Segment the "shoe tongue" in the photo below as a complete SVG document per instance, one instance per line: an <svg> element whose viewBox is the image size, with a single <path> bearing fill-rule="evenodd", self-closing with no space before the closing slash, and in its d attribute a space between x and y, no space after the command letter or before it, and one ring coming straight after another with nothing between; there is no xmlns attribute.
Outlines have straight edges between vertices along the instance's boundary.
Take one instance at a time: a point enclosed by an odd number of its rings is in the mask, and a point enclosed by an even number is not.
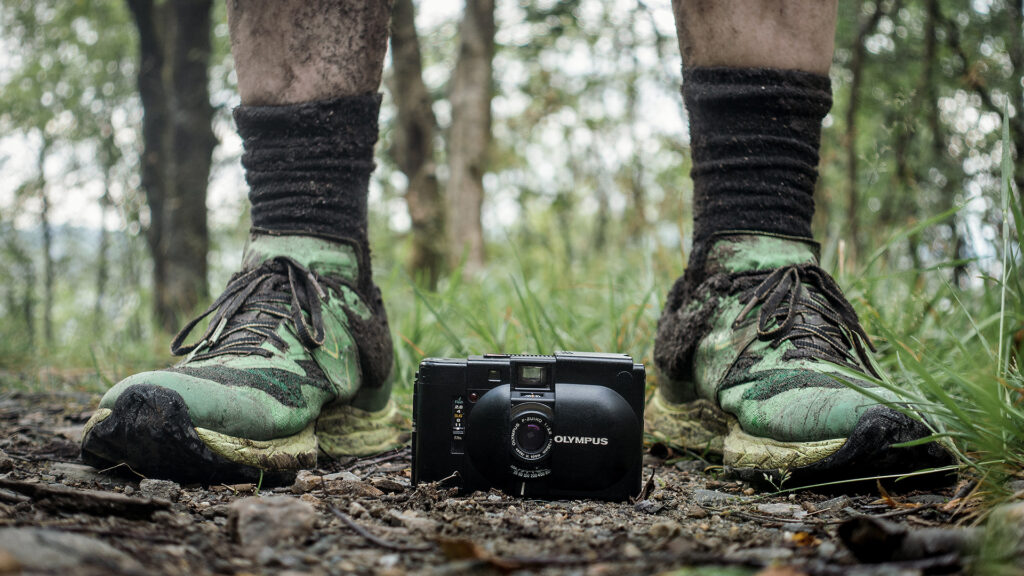
<svg viewBox="0 0 1024 576"><path fill-rule="evenodd" d="M248 269L257 266L262 262L280 256L287 256L319 274L337 276L354 281L358 278L358 259L353 248L349 245L308 236L253 234L250 238L243 257L243 266Z"/></svg>
<svg viewBox="0 0 1024 576"><path fill-rule="evenodd" d="M753 233L729 233L719 235L710 249L706 260L705 269L709 276L714 274L773 269L794 264L817 263L818 259L819 245L813 240Z"/></svg>

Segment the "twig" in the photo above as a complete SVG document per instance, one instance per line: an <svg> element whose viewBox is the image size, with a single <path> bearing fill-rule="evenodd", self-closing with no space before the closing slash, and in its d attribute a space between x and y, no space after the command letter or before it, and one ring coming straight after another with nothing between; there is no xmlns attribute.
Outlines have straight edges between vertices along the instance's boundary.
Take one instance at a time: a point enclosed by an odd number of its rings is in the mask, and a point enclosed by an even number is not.
<svg viewBox="0 0 1024 576"><path fill-rule="evenodd" d="M401 544L389 541L379 537L373 534L350 517L333 506L329 506L329 510L347 526L359 535L370 542L380 547L401 552L424 552L433 550L433 546L414 546Z"/></svg>
<svg viewBox="0 0 1024 576"><path fill-rule="evenodd" d="M115 515L128 518L150 518L155 511L168 509L172 506L170 501L157 498L136 498L117 493L113 493L95 490L81 490L63 486L51 486L35 483L0 478L0 487L31 497L38 506L64 511L76 511L96 515Z"/></svg>

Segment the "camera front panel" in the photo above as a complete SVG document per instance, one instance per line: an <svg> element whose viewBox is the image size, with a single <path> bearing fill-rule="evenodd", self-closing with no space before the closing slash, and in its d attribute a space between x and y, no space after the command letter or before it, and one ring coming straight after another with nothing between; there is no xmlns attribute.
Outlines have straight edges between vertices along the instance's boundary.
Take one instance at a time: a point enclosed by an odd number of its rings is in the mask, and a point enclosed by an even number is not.
<svg viewBox="0 0 1024 576"><path fill-rule="evenodd" d="M413 483L440 480L458 472L464 492L498 488L510 494L542 498L581 497L621 501L638 493L641 485L642 423L645 377L644 368L625 355L582 353L558 353L554 356L477 355L468 359L429 359L420 364L414 396Z"/></svg>

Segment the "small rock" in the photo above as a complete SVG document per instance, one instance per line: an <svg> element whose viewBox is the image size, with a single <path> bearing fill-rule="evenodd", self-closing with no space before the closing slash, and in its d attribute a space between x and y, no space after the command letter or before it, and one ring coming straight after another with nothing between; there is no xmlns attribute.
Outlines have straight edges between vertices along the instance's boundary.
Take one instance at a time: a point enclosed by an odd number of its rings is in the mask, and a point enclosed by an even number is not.
<svg viewBox="0 0 1024 576"><path fill-rule="evenodd" d="M249 548L258 550L265 546L275 546L281 543L303 539L312 533L317 515L315 510L312 506L293 497L285 496L272 496L270 497L249 497L238 500L229 505L228 522L230 530L237 542Z"/></svg>
<svg viewBox="0 0 1024 576"><path fill-rule="evenodd" d="M356 482L360 482L361 480L358 476L351 472L347 471L343 471L334 473L323 476L323 479L328 482L341 481Z"/></svg>
<svg viewBox="0 0 1024 576"><path fill-rule="evenodd" d="M949 499L944 496L936 494L920 494L907 497L907 501L914 503L926 505L926 504L937 505L946 503Z"/></svg>
<svg viewBox="0 0 1024 576"><path fill-rule="evenodd" d="M310 491L324 487L325 480L323 476L319 476L308 470L301 470L296 475L296 477L290 489L292 493L299 494L303 494Z"/></svg>
<svg viewBox="0 0 1024 576"><path fill-rule="evenodd" d="M405 486L392 479L386 477L384 478L378 478L371 481L372 486L385 493L400 493L405 491Z"/></svg>
<svg viewBox="0 0 1024 576"><path fill-rule="evenodd" d="M634 543L628 542L623 545L621 552L623 557L630 558L638 558L642 556L642 552Z"/></svg>
<svg viewBox="0 0 1024 576"><path fill-rule="evenodd" d="M367 482L342 480L328 483L329 491L333 494L343 494L357 497L378 498L382 497L384 493Z"/></svg>
<svg viewBox="0 0 1024 576"><path fill-rule="evenodd" d="M699 506L694 504L687 507L685 511L686 515L692 518L704 518L708 516L707 511L703 508Z"/></svg>
<svg viewBox="0 0 1024 576"><path fill-rule="evenodd" d="M647 514L655 514L665 507L664 505L648 499L638 502L634 505L634 509L639 512Z"/></svg>
<svg viewBox="0 0 1024 576"><path fill-rule="evenodd" d="M417 512L412 510L407 510L400 513L396 510L391 510L388 514L388 520L395 525L401 525L411 530L429 535L435 533L441 526L440 522L424 517Z"/></svg>
<svg viewBox="0 0 1024 576"><path fill-rule="evenodd" d="M785 503L763 503L757 505L757 511L761 513L775 516L792 517L797 517L798 513L802 515L807 515L800 505Z"/></svg>
<svg viewBox="0 0 1024 576"><path fill-rule="evenodd" d="M14 460L7 453L0 449L0 473L5 473L13 470L14 466Z"/></svg>
<svg viewBox="0 0 1024 576"><path fill-rule="evenodd" d="M305 493L307 494L302 494L299 498L299 500L312 506L315 508L321 508L324 504L322 500L316 496L310 493Z"/></svg>
<svg viewBox="0 0 1024 576"><path fill-rule="evenodd" d="M733 502L741 501L740 497L726 493L712 490L700 489L696 489L693 493L693 501L697 504L703 507L714 507L724 505Z"/></svg>
<svg viewBox="0 0 1024 576"><path fill-rule="evenodd" d="M652 525L648 532L648 535L656 539L665 539L677 536L682 533L682 526L677 522L670 520L663 520Z"/></svg>
<svg viewBox="0 0 1024 576"><path fill-rule="evenodd" d="M66 482L72 482L89 483L104 479L102 475L94 468L90 466L66 462L55 462L50 465L50 471L58 477L63 479ZM3 464L0 464L1 469Z"/></svg>
<svg viewBox="0 0 1024 576"><path fill-rule="evenodd" d="M837 550L837 546L833 543L831 541L825 540L818 546L818 555L824 558L830 558L836 554Z"/></svg>
<svg viewBox="0 0 1024 576"><path fill-rule="evenodd" d="M494 494L489 494L487 497L487 501L492 502L499 502L502 500L501 496Z"/></svg>
<svg viewBox="0 0 1024 576"><path fill-rule="evenodd" d="M681 460L674 464L675 468L683 472L696 473L702 472L707 465L705 462L698 460Z"/></svg>
<svg viewBox="0 0 1024 576"><path fill-rule="evenodd" d="M1007 482L1005 486L1007 490L1013 493L1024 491L1024 480L1013 480L1008 482ZM2 467L0 467L0 471L2 471Z"/></svg>
<svg viewBox="0 0 1024 576"><path fill-rule="evenodd" d="M152 498L161 498L172 502L177 501L181 493L181 487L175 482L166 480L148 479L142 479L139 484L139 492L144 496Z"/></svg>
<svg viewBox="0 0 1024 576"><path fill-rule="evenodd" d="M0 550L4 550L12 556L20 567L28 573L81 573L96 574L101 572L116 573L143 572L143 568L137 560L98 539L84 535L61 531L36 528L0 528Z"/></svg>
<svg viewBox="0 0 1024 576"><path fill-rule="evenodd" d="M813 505L811 512L838 511L850 506L852 503L851 499L846 495L842 495Z"/></svg>
<svg viewBox="0 0 1024 576"><path fill-rule="evenodd" d="M349 506L348 510L348 514L354 518L359 518L368 513L365 507L356 501L352 501Z"/></svg>

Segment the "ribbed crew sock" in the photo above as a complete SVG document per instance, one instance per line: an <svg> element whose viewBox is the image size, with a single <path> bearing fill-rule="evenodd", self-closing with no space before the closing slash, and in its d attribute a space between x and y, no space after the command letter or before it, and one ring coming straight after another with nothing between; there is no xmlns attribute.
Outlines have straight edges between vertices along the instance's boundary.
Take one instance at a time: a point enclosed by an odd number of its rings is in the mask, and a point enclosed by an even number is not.
<svg viewBox="0 0 1024 576"><path fill-rule="evenodd" d="M814 211L813 192L816 179L822 120L831 108L831 86L827 76L792 70L697 67L684 70L683 94L689 117L693 163L691 173L694 184L694 243L687 274L700 273L713 233L721 231L755 231L811 238L811 221Z"/></svg>
<svg viewBox="0 0 1024 576"><path fill-rule="evenodd" d="M310 235L355 242L364 248L367 244L367 199L369 178L374 168L373 149L378 136L379 94L368 94L331 100L281 106L241 106L235 109L234 117L245 148L242 160L250 190L252 225L255 232Z"/></svg>

